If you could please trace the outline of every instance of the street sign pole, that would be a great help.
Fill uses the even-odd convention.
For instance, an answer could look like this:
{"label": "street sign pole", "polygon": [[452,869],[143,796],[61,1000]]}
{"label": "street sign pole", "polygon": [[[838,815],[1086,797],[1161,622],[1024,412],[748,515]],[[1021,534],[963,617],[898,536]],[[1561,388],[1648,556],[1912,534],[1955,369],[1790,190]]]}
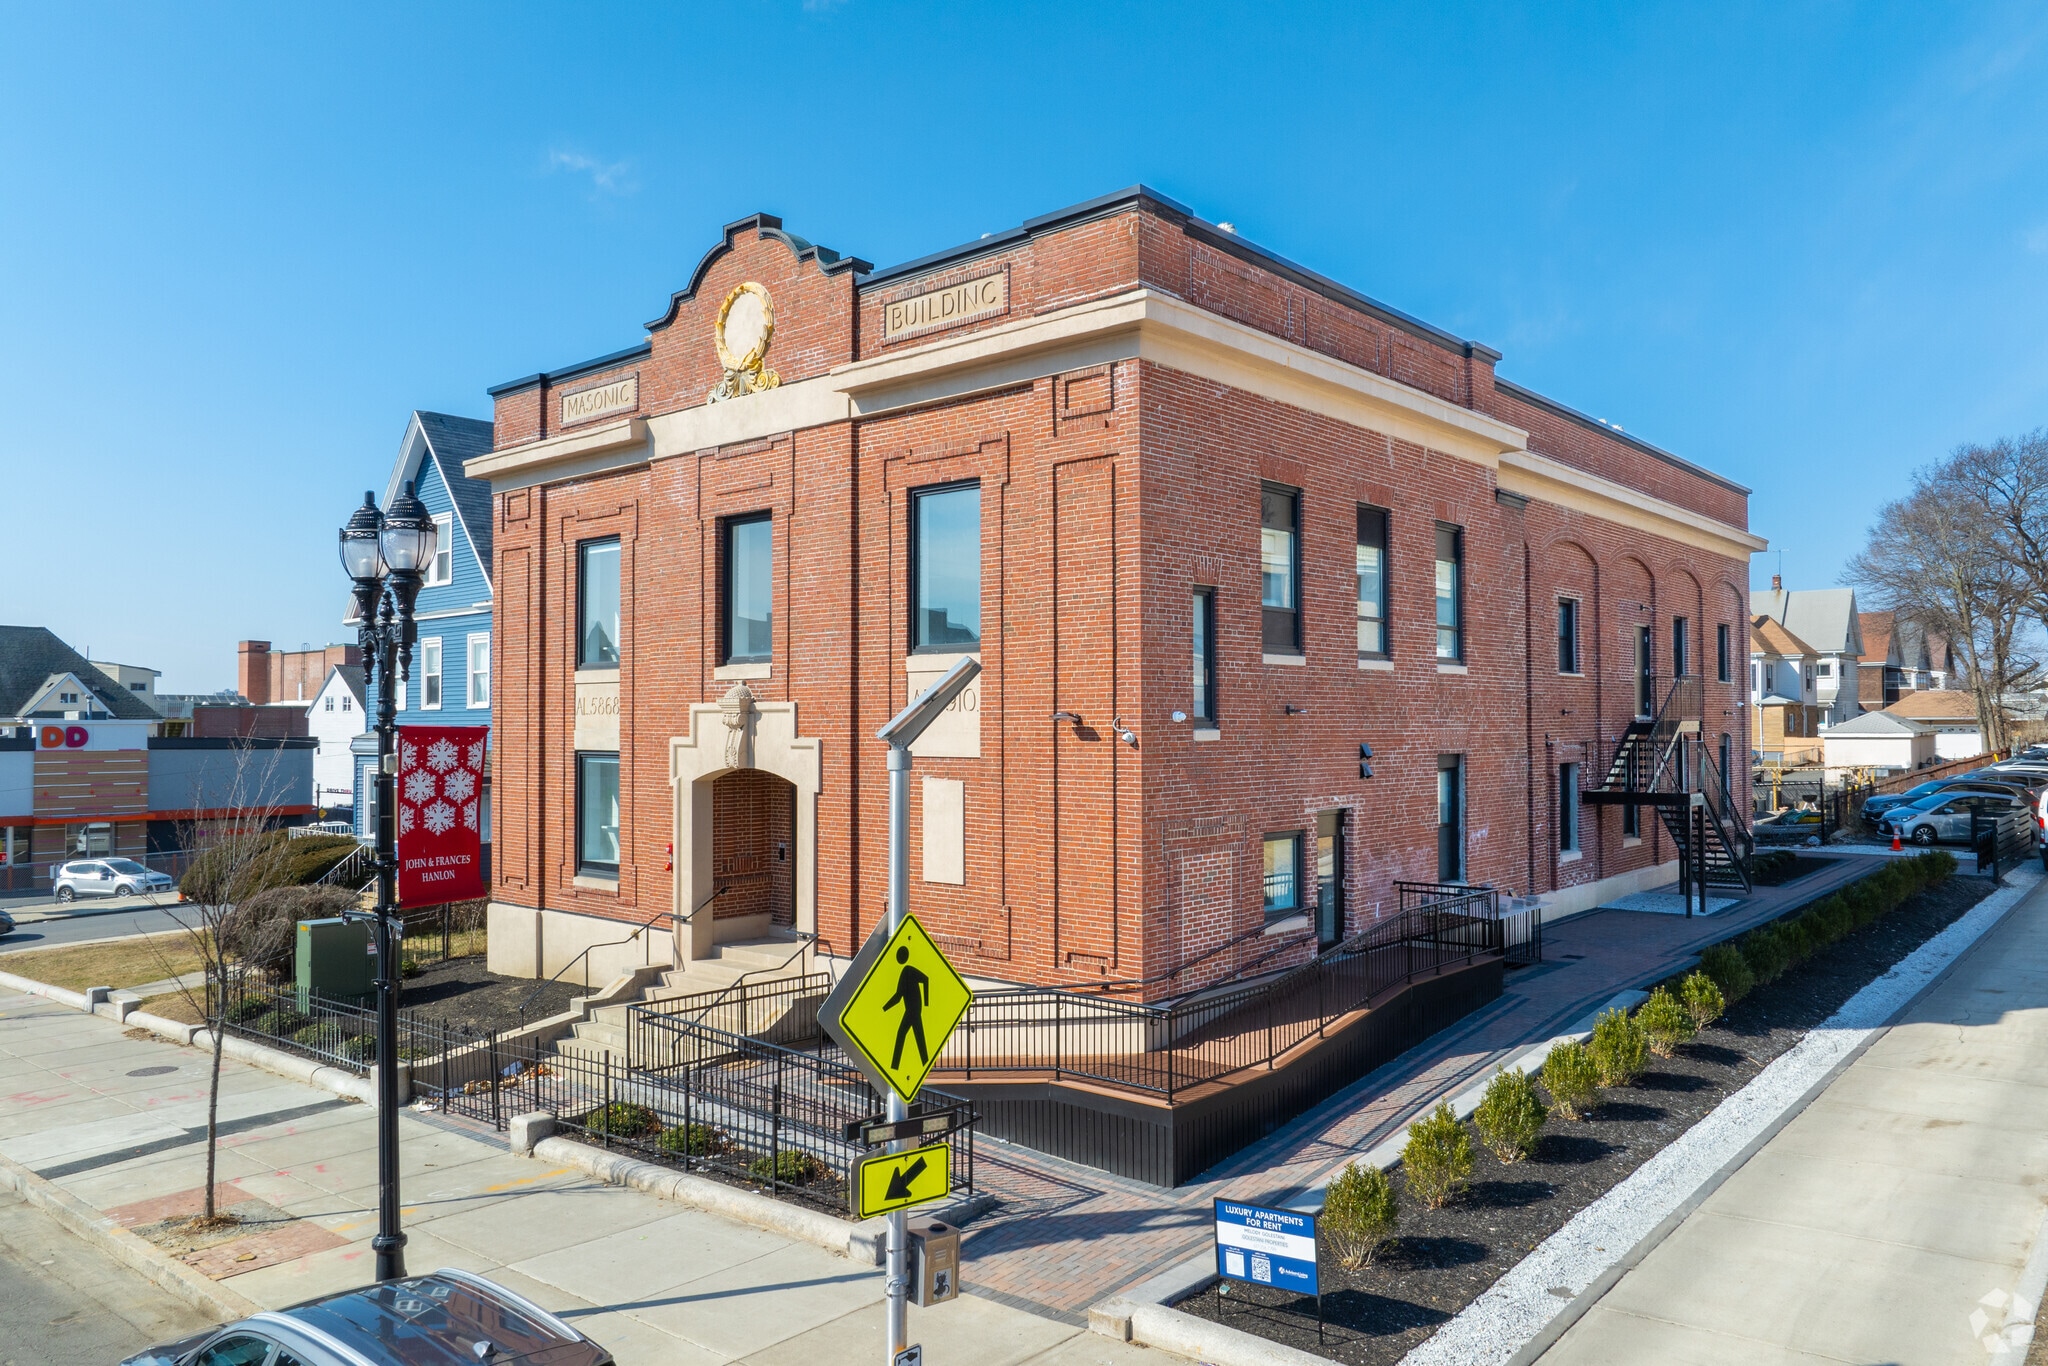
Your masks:
{"label": "street sign pole", "polygon": [[[965,657],[881,729],[877,736],[888,744],[889,806],[889,840],[887,930],[892,936],[901,929],[907,910],[907,814],[912,758],[909,747],[981,672],[979,662]],[[886,1288],[887,1298],[886,1326],[888,1366],[895,1366],[908,1347],[906,1254],[907,1216],[901,1209],[888,1213]],[[908,1102],[892,1089],[887,1096],[887,1118],[899,1122],[909,1119]],[[904,1139],[889,1144],[889,1153],[902,1153],[915,1146],[915,1140]]]}

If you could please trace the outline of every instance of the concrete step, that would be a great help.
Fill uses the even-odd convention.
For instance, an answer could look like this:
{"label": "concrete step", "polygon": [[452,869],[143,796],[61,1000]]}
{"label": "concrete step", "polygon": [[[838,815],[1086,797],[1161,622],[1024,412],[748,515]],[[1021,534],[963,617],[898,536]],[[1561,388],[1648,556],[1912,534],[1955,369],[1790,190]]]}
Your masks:
{"label": "concrete step", "polygon": [[735,966],[741,971],[752,971],[764,974],[794,974],[800,971],[806,955],[802,954],[803,940],[771,938],[722,944],[715,949],[715,961]]}

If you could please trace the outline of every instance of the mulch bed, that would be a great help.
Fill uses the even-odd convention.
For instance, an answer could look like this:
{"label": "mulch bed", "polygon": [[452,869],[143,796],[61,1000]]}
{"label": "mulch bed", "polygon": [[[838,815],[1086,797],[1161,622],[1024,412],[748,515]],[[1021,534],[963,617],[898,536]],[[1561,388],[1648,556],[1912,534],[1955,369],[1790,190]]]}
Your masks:
{"label": "mulch bed", "polygon": [[482,955],[427,964],[414,976],[404,979],[400,993],[400,1007],[459,1028],[465,1026],[480,1032],[519,1027],[521,1003],[534,996],[523,1017],[528,1023],[566,1010],[571,1000],[598,988],[585,988],[579,980],[542,984],[533,979],[499,975],[487,971]]}
{"label": "mulch bed", "polygon": [[1803,855],[1795,855],[1786,867],[1761,874],[1752,874],[1753,885],[1774,887],[1781,886],[1833,866],[1834,860]]}
{"label": "mulch bed", "polygon": [[1318,1344],[1314,1301],[1243,1282],[1213,1286],[1176,1306],[1190,1313],[1345,1363],[1396,1363],[1539,1244],[1736,1091],[1865,986],[1991,892],[1989,880],[1958,876],[1924,890],[1875,924],[1852,934],[1748,996],[1670,1060],[1651,1056],[1637,1085],[1617,1092],[1584,1122],[1551,1121],[1532,1159],[1503,1165],[1473,1136],[1474,1176],[1468,1192],[1434,1212],[1407,1198],[1401,1169],[1390,1174],[1403,1193],[1403,1235],[1371,1266],[1352,1272],[1327,1255],[1322,1262],[1324,1339]]}

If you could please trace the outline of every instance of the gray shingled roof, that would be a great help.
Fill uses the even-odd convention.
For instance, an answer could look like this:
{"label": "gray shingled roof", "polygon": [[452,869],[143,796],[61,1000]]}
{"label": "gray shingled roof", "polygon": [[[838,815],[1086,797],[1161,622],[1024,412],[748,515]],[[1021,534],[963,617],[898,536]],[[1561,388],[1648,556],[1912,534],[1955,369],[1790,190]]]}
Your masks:
{"label": "gray shingled roof", "polygon": [[1861,656],[1862,650],[1854,590],[1847,588],[1801,590],[1775,590],[1753,595],[1753,609],[1778,621],[1789,631],[1822,653]]}
{"label": "gray shingled roof", "polygon": [[492,551],[493,518],[489,483],[471,479],[463,473],[463,461],[493,450],[494,428],[491,422],[420,410],[415,413],[480,563],[487,584],[491,582],[494,570]]}
{"label": "gray shingled roof", "polygon": [[139,697],[128,692],[44,627],[0,625],[0,716],[16,716],[52,675],[70,672],[94,693],[107,711],[117,719],[160,720],[160,714]]}

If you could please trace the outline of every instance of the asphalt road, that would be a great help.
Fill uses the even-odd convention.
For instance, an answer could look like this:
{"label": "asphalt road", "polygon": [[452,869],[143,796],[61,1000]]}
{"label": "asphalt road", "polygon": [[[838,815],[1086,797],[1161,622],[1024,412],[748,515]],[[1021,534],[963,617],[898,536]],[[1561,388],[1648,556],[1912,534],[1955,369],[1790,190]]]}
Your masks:
{"label": "asphalt road", "polygon": [[11,1192],[0,1191],[0,1360],[0,1366],[109,1366],[153,1344],[174,1340],[211,1326],[214,1321],[64,1229],[44,1212]]}
{"label": "asphalt road", "polygon": [[167,908],[133,904],[119,908],[92,906],[88,911],[63,918],[37,919],[54,913],[54,907],[0,904],[0,908],[16,918],[17,930],[0,938],[0,956],[15,950],[49,947],[86,940],[122,937],[180,929],[179,916],[190,923],[193,918],[191,909],[182,907]]}

